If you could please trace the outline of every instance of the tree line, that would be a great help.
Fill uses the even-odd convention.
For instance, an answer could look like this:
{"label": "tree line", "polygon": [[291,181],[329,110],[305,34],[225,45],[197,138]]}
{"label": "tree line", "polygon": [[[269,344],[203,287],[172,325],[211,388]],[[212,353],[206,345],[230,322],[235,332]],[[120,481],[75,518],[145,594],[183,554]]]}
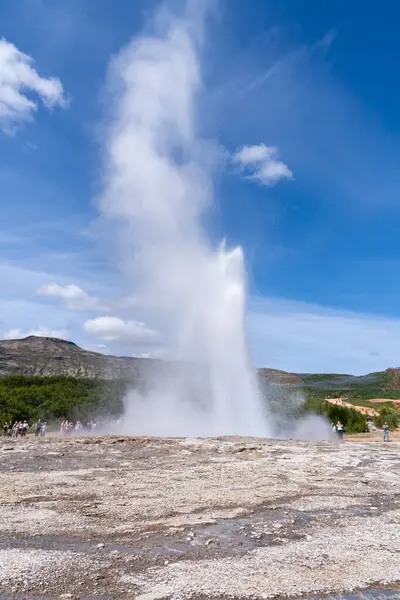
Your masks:
{"label": "tree line", "polygon": [[117,417],[123,412],[123,398],[129,385],[126,381],[116,380],[110,381],[91,379],[80,379],[72,377],[58,376],[41,377],[33,376],[6,376],[0,378],[0,422],[13,422],[26,419],[30,423],[39,420],[50,422],[62,419],[77,420],[85,422],[98,417]]}
{"label": "tree line", "polygon": [[[310,396],[305,404],[306,410],[325,416],[326,419],[336,424],[340,420],[345,427],[345,430],[350,433],[360,433],[368,431],[366,416],[358,411],[354,409],[343,406],[332,404],[321,398]],[[373,420],[377,428],[382,428],[385,421],[391,430],[397,429],[399,422],[399,415],[396,409],[386,406],[378,408],[379,414],[375,416]]]}

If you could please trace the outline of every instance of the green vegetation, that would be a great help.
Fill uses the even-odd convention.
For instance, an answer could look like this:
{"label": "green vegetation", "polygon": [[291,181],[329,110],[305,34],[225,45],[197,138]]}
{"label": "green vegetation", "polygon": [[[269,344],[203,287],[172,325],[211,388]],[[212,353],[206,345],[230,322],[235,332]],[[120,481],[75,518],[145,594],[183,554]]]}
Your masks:
{"label": "green vegetation", "polygon": [[360,433],[367,432],[368,429],[365,416],[354,409],[331,404],[322,399],[310,397],[306,402],[306,410],[323,416],[330,422],[336,423],[340,420],[343,424],[347,433]]}
{"label": "green vegetation", "polygon": [[390,430],[393,430],[397,428],[399,424],[399,417],[398,413],[397,413],[392,410],[386,408],[382,410],[381,409],[380,414],[374,417],[374,422],[377,428],[382,428],[385,422],[388,424]]}
{"label": "green vegetation", "polygon": [[[367,406],[373,408],[379,408],[375,403],[368,404],[368,400],[379,398],[385,398],[389,400],[395,400],[400,399],[400,390],[396,389],[383,389],[376,385],[367,385],[355,384],[347,388],[339,389],[328,389],[324,388],[316,389],[310,386],[303,388],[307,393],[316,398],[335,398],[339,397],[346,398],[346,401],[361,406]],[[389,401],[388,405],[392,405]]]}
{"label": "green vegetation", "polygon": [[122,411],[122,399],[127,387],[127,383],[123,381],[106,381],[57,376],[51,377],[6,376],[0,378],[0,424],[7,420],[12,422],[26,419],[31,423],[40,418],[44,421],[49,422],[66,418],[73,420],[79,419],[84,422],[99,416],[118,416]]}
{"label": "green vegetation", "polygon": [[337,424],[338,420],[342,422],[347,433],[362,433],[368,431],[365,415],[354,409],[332,404],[326,401],[327,392],[303,387],[299,388],[280,386],[271,386],[265,385],[265,392],[269,405],[269,412],[274,414],[278,418],[288,418],[292,420],[298,419],[309,413],[313,413],[325,417],[328,421]]}
{"label": "green vegetation", "polygon": [[328,373],[324,374],[309,374],[305,375],[301,374],[300,377],[302,377],[307,383],[311,383],[315,382],[335,380],[335,379],[345,377],[350,377],[350,375],[346,374],[331,374]]}
{"label": "green vegetation", "polygon": [[[311,386],[304,388],[308,396],[307,405],[334,422],[341,420],[344,424],[348,432],[356,432],[363,431],[360,424],[365,423],[365,417],[356,411],[351,409],[330,404],[324,401],[325,398],[334,397],[341,397],[354,406],[362,406],[373,409],[381,414],[374,418],[374,422],[377,427],[382,428],[384,421],[388,423],[390,429],[396,429],[400,423],[400,412],[398,407],[394,407],[390,400],[400,399],[400,389],[389,389],[385,386],[388,382],[388,374],[385,372],[372,374],[377,376],[375,380],[353,384],[346,389],[316,389]],[[378,404],[369,402],[369,400],[383,397],[389,400],[387,402]],[[347,415],[346,411],[357,414],[359,420],[355,420],[354,415]]]}

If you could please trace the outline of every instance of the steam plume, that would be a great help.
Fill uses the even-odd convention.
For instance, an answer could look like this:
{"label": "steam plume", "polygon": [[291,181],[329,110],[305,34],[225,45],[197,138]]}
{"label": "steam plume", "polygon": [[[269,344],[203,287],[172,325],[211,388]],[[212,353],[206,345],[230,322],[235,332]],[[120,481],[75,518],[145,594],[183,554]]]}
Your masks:
{"label": "steam plume", "polygon": [[179,366],[151,377],[143,394],[132,392],[127,399],[124,427],[127,432],[165,435],[268,434],[257,387],[248,359],[244,329],[245,295],[245,275],[241,248],[227,251],[223,242],[217,250],[212,247],[202,227],[202,217],[213,201],[211,157],[217,150],[196,133],[196,99],[202,86],[199,59],[199,45],[202,14],[191,10],[190,17],[178,18],[164,11],[155,17],[152,34],[136,38],[112,61],[109,85],[112,103],[112,117],[106,144],[106,185],[100,208],[106,216],[120,220],[125,269],[138,288],[140,297],[156,318],[168,324],[170,355],[180,361]]}

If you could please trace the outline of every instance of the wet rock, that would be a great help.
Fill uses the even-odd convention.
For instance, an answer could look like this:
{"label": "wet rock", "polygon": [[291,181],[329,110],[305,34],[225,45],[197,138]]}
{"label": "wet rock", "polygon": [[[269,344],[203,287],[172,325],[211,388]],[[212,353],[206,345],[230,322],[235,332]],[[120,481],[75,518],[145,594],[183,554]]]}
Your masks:
{"label": "wet rock", "polygon": [[187,534],[186,541],[188,542],[192,542],[194,540],[195,534],[193,531],[191,531]]}

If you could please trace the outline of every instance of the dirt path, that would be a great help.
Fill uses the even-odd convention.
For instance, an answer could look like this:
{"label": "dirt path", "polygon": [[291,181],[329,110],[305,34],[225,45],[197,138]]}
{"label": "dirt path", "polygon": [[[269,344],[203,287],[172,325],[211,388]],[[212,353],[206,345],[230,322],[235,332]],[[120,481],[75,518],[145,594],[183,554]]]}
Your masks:
{"label": "dirt path", "polygon": [[325,398],[325,401],[331,404],[341,406],[348,408],[353,409],[361,413],[372,417],[380,414],[377,410],[369,408],[362,406],[355,405],[345,401],[341,398]]}
{"label": "dirt path", "polygon": [[59,598],[61,593],[83,598],[155,600],[265,598],[351,589],[400,581],[400,444],[267,441],[254,439],[184,440],[119,438],[58,438],[0,441],[0,593]]}

